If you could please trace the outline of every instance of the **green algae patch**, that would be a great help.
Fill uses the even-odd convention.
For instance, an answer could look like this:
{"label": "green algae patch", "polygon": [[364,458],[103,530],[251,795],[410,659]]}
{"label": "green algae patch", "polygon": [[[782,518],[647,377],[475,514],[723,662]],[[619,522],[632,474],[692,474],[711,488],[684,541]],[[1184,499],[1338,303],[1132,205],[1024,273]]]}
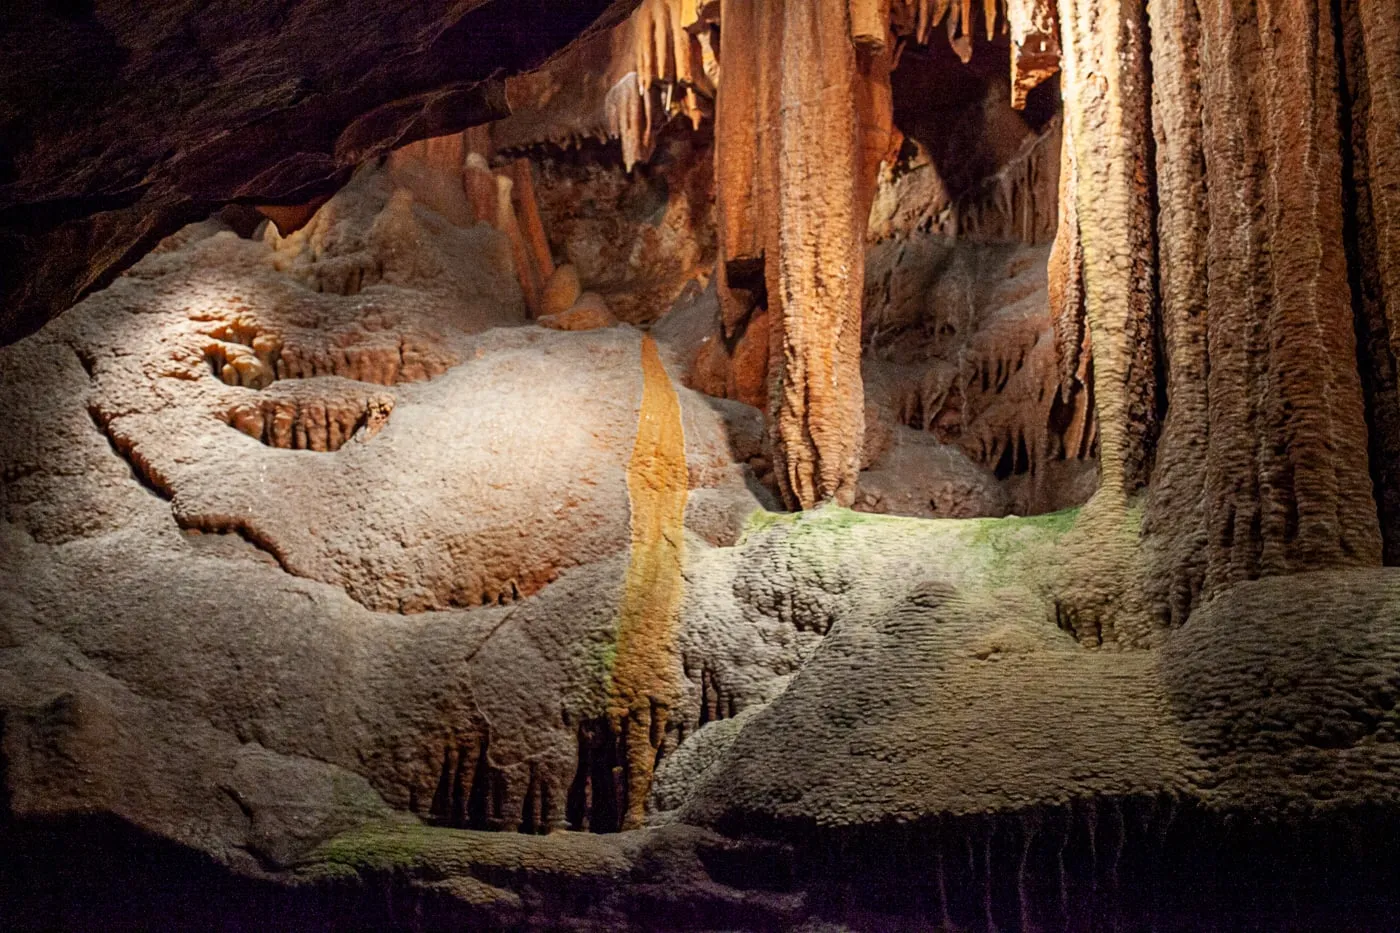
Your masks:
{"label": "green algae patch", "polygon": [[602,688],[601,692],[607,694],[612,688],[612,679],[618,651],[617,644],[615,639],[602,643],[596,652],[589,657],[589,667],[590,673],[596,676]]}
{"label": "green algae patch", "polygon": [[535,876],[564,876],[622,878],[632,866],[618,842],[595,834],[565,832],[542,836],[434,827],[409,819],[393,819],[369,823],[331,838],[312,851],[296,869],[297,877],[308,882],[344,880],[373,876],[405,876],[429,882],[475,875],[496,883]]}
{"label": "green algae patch", "polygon": [[1056,544],[1077,525],[1081,509],[1075,508],[1038,516],[965,519],[926,519],[859,512],[834,506],[826,506],[803,513],[754,512],[747,521],[740,545],[779,545],[795,560],[812,565],[828,564],[841,558],[874,561],[896,557],[916,557],[923,566],[942,569],[965,579],[1000,585],[1027,574],[1034,576],[1038,565],[1053,560]]}
{"label": "green algae patch", "polygon": [[368,824],[336,836],[317,847],[298,868],[298,874],[310,878],[355,876],[362,872],[375,873],[404,873],[420,867],[435,853],[449,852],[460,844],[454,837],[454,831],[408,821],[390,820]]}
{"label": "green algae patch", "polygon": [[826,505],[802,512],[773,512],[757,508],[747,518],[740,540],[740,544],[771,530],[785,528],[806,533],[841,535],[875,528],[885,533],[894,532],[919,533],[930,528],[961,523],[966,520],[950,519],[926,519],[861,512],[834,505]]}
{"label": "green algae patch", "polygon": [[746,520],[741,541],[775,528],[789,528],[838,533],[867,529],[944,534],[959,528],[979,528],[987,535],[1004,534],[1027,529],[1033,529],[1056,535],[1063,534],[1074,526],[1080,512],[1078,507],[1041,515],[976,518],[921,518],[862,512],[834,505],[827,505],[803,512],[775,512],[756,508]]}
{"label": "green algae patch", "polygon": [[1079,517],[1079,508],[1041,515],[967,520],[970,530],[965,543],[981,560],[990,582],[1004,582],[1007,577],[1034,574],[1034,564],[1055,559],[1056,547],[1062,538],[1074,528]]}

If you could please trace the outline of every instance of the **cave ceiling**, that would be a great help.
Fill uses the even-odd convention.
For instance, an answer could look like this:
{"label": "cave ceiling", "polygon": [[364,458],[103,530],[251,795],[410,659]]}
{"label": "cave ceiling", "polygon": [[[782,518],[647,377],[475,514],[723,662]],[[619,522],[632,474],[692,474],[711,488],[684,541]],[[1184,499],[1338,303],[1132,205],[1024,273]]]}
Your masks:
{"label": "cave ceiling", "polygon": [[517,0],[413,3],[405,7],[337,2],[279,4],[55,2],[24,0],[7,6],[0,24],[7,52],[0,66],[0,310],[0,338],[7,342],[30,332],[135,261],[165,236],[227,202],[297,204],[339,188],[354,165],[413,139],[448,133],[507,114],[504,78],[534,68],[588,31],[607,27],[628,15],[636,2]]}

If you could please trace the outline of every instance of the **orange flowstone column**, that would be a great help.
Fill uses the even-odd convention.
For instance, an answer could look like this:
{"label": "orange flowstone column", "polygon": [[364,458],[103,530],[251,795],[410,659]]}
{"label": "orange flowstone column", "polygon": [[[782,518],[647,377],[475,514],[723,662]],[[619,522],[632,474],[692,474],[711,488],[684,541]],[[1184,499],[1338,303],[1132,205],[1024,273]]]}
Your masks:
{"label": "orange flowstone column", "polygon": [[511,163],[510,172],[513,183],[513,195],[520,226],[524,236],[541,285],[547,284],[555,270],[535,191],[533,166],[529,159],[519,158]]}
{"label": "orange flowstone column", "polygon": [[608,715],[614,735],[625,739],[626,755],[625,805],[621,828],[638,828],[644,816],[644,807],[670,712],[678,707],[683,695],[675,642],[683,584],[682,572],[684,520],[689,484],[680,401],[652,338],[644,335],[641,345],[643,388],[637,436],[627,473],[631,520],[631,550],[619,620]]}
{"label": "orange flowstone column", "polygon": [[852,38],[847,0],[813,0],[786,4],[782,35],[778,211],[779,245],[777,261],[768,263],[768,292],[778,303],[770,306],[770,414],[775,470],[781,491],[790,505],[808,508],[829,500],[848,506],[854,501],[864,434],[864,401],[860,367],[860,338],[864,272],[864,234],[868,212],[859,102],[863,80]]}
{"label": "orange flowstone column", "polygon": [[848,506],[854,499],[864,433],[864,401],[860,370],[860,330],[864,272],[864,236],[879,167],[896,143],[889,80],[896,48],[888,26],[889,4],[878,0],[728,0],[722,4],[721,77],[716,105],[717,218],[720,259],[717,275],[723,332],[738,343],[736,358],[765,328],[749,326],[756,308],[762,308],[768,339],[768,415],[776,473],[782,495],[790,506],[808,508],[830,500]]}

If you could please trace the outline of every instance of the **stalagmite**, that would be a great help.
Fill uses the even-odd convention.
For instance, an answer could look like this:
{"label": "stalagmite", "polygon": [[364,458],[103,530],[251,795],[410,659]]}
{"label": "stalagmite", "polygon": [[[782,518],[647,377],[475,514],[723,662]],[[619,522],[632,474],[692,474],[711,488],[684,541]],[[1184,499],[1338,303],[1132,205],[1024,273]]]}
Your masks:
{"label": "stalagmite", "polygon": [[848,506],[854,499],[864,428],[864,406],[860,367],[860,320],[863,289],[865,217],[858,212],[864,200],[859,173],[861,157],[857,118],[858,67],[849,32],[849,13],[845,0],[818,0],[787,5],[783,25],[782,124],[779,160],[779,257],[768,265],[769,293],[779,295],[770,362],[775,473],[787,501],[808,508],[829,499]]}
{"label": "stalagmite", "polygon": [[505,175],[498,175],[496,179],[497,189],[497,205],[496,226],[508,239],[528,315],[533,318],[539,316],[541,284],[516,215],[512,198],[513,181]]}
{"label": "stalagmite", "polygon": [[583,290],[576,268],[571,264],[566,264],[557,268],[545,283],[541,300],[541,314],[550,315],[561,313],[569,309],[578,299]]}
{"label": "stalagmite", "polygon": [[286,237],[305,227],[323,204],[329,199],[330,195],[324,195],[300,205],[261,205],[257,207],[258,212],[271,221],[281,236]]}
{"label": "stalagmite", "polygon": [[518,219],[540,282],[547,283],[554,274],[555,269],[535,192],[534,169],[529,159],[515,159],[510,165],[510,174],[513,184],[513,197]]}

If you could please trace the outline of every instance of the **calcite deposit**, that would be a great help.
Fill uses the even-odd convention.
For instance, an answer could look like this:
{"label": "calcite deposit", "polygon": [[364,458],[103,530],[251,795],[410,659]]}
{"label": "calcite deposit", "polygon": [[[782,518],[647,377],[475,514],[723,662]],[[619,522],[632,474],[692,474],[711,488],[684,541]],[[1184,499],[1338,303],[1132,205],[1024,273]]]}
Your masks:
{"label": "calcite deposit", "polygon": [[1400,926],[1400,576],[1400,321],[1396,320],[1400,14],[1368,0],[636,0],[571,4],[476,2],[372,10],[307,0],[229,6],[27,3],[0,19],[0,288],[0,921],[4,929],[1015,930],[1384,930]]}

